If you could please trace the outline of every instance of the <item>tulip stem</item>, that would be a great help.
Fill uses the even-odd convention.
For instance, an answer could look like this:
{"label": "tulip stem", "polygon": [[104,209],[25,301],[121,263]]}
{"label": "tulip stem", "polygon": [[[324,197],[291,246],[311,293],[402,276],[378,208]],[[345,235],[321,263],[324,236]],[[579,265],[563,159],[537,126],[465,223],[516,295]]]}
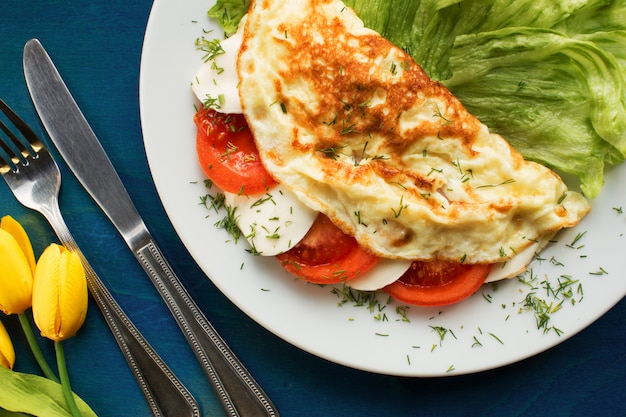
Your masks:
{"label": "tulip stem", "polygon": [[54,343],[56,354],[57,362],[63,393],[66,400],[67,405],[71,412],[73,417],[81,417],[81,414],[77,407],[71,387],[68,374],[67,369],[63,345],[61,341],[55,341]]}
{"label": "tulip stem", "polygon": [[51,368],[48,364],[38,343],[26,314],[22,313],[23,314],[18,314],[19,321],[27,340],[27,341],[35,359],[46,377],[52,381],[59,382],[59,380],[54,373]]}

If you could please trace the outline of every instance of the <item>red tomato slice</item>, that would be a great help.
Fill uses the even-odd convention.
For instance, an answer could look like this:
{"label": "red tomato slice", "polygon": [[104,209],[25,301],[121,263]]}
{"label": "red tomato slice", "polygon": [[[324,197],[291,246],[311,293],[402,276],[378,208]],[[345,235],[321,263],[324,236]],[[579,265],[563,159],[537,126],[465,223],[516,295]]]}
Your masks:
{"label": "red tomato slice", "polygon": [[196,148],[200,165],[207,176],[221,189],[228,192],[240,194],[254,194],[263,192],[276,183],[265,169],[261,162],[258,150],[244,116],[239,114],[223,114],[211,109],[201,108],[194,117],[194,121],[197,127]]}
{"label": "red tomato slice", "polygon": [[474,294],[483,284],[493,265],[473,265],[449,262],[436,261],[426,262],[415,261],[403,276],[383,289],[387,293],[397,300],[409,304],[423,306],[443,306],[458,302]]}
{"label": "red tomato slice", "polygon": [[287,252],[276,256],[286,270],[302,279],[312,283],[325,284],[339,283],[356,277],[368,270],[378,262],[379,258],[360,247],[354,238],[345,234],[324,215],[320,213],[311,228],[300,242]]}

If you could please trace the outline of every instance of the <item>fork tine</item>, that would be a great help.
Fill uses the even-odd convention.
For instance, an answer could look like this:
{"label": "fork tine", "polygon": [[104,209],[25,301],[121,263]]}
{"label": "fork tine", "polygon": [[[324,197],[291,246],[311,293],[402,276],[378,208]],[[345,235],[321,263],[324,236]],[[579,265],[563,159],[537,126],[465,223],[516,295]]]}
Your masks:
{"label": "fork tine", "polygon": [[4,163],[0,163],[0,173],[4,174],[9,171],[16,172],[20,164],[27,164],[27,157],[37,158],[38,153],[44,146],[40,139],[28,125],[0,98],[0,109],[21,134],[23,138],[21,138],[17,135],[0,119],[0,130],[5,133],[3,138],[0,134],[0,162],[4,161]]}
{"label": "fork tine", "polygon": [[[22,158],[21,158],[16,155],[21,155],[21,152],[16,149],[13,140],[5,141],[1,135],[0,137],[0,173],[4,174],[6,172],[11,171],[15,171]],[[4,123],[0,120],[0,129],[5,133],[7,137],[13,136],[12,133]]]}
{"label": "fork tine", "polygon": [[34,157],[41,148],[43,148],[43,144],[38,136],[23,119],[18,116],[1,98],[0,101],[0,109],[23,136],[26,139],[27,143],[21,140],[15,135],[3,124],[2,130],[13,140],[18,148],[20,148],[20,153],[24,154],[24,151]]}

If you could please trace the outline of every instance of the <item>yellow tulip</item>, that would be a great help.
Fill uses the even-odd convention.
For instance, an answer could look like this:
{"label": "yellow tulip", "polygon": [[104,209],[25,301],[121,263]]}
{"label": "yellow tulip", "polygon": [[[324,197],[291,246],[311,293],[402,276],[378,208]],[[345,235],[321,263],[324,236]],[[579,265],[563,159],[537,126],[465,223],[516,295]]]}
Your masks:
{"label": "yellow tulip", "polygon": [[36,264],[34,253],[31,242],[26,232],[20,223],[10,216],[6,215],[0,219],[0,228],[10,233],[17,241],[27,258],[32,271],[34,272]]}
{"label": "yellow tulip", "polygon": [[88,298],[87,285],[84,268],[77,253],[68,250],[64,247],[56,244],[52,244],[44,250],[37,263],[34,279],[32,305],[34,321],[44,337],[56,341],[60,341],[73,336],[83,324],[86,317]]}
{"label": "yellow tulip", "polygon": [[0,222],[0,310],[7,314],[21,314],[31,306],[32,291],[35,262],[32,246],[28,237],[21,225],[10,216],[4,216]]}
{"label": "yellow tulip", "polygon": [[10,338],[6,329],[0,320],[0,366],[10,369],[12,369],[15,362],[15,352]]}

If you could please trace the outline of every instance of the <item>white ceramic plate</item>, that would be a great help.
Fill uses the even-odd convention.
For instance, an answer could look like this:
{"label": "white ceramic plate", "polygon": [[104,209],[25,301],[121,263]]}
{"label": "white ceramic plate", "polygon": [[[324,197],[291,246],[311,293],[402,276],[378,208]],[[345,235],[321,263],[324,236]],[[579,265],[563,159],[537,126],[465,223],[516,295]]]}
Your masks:
{"label": "white ceramic plate", "polygon": [[[140,88],[141,114],[146,152],[155,183],[168,215],[184,244],[205,273],[230,300],[261,325],[285,340],[315,355],[346,366],[384,374],[411,376],[438,376],[468,373],[499,367],[541,352],[567,339],[593,322],[622,298],[626,292],[626,257],[623,252],[626,241],[626,194],[620,184],[626,184],[626,164],[609,172],[604,190],[594,202],[592,212],[578,227],[557,236],[558,241],[543,252],[544,260],[535,262],[526,278],[532,285],[513,280],[495,286],[487,285],[467,301],[451,307],[430,309],[388,304],[386,295],[380,294],[372,305],[361,306],[333,293],[331,287],[320,287],[297,281],[285,273],[275,260],[250,256],[244,241],[234,244],[226,233],[213,225],[223,216],[207,211],[198,201],[206,193],[195,155],[194,99],[189,85],[201,61],[201,53],[194,49],[194,40],[200,36],[221,37],[222,32],[205,17],[212,0],[155,0],[148,25],[142,57]],[[561,309],[549,315],[548,324],[542,325],[537,311],[545,303],[555,306],[562,301]],[[215,32],[205,35],[204,31],[212,28]]]}

